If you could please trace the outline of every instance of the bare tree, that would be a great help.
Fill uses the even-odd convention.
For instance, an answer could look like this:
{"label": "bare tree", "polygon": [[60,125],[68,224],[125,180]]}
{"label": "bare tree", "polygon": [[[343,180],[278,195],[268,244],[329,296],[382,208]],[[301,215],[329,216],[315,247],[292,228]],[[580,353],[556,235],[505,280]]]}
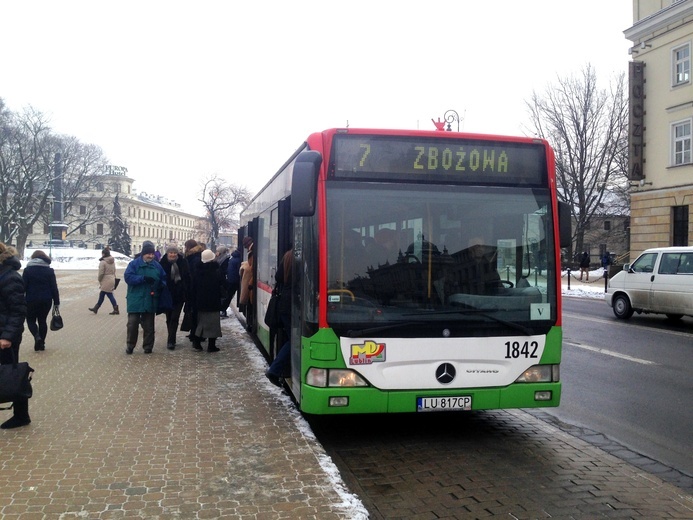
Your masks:
{"label": "bare tree", "polygon": [[547,139],[554,149],[556,156],[557,179],[559,198],[571,205],[573,220],[577,223],[574,233],[574,242],[578,251],[583,250],[585,232],[594,216],[610,213],[622,215],[628,211],[627,186],[627,96],[625,74],[621,74],[612,81],[608,89],[599,89],[595,69],[589,63],[578,77],[558,78],[556,85],[549,85],[542,97],[534,91],[531,100],[527,103],[533,127],[530,131],[537,136]]}
{"label": "bare tree", "polygon": [[82,226],[102,222],[111,211],[111,201],[114,195],[112,186],[108,183],[103,182],[104,169],[108,162],[101,148],[92,144],[84,144],[74,137],[70,136],[61,136],[56,138],[56,146],[62,155],[62,162],[63,179],[62,186],[63,220],[67,227],[67,236],[78,233]]}
{"label": "bare tree", "polygon": [[50,207],[48,198],[50,194],[53,168],[52,160],[46,150],[50,148],[51,134],[45,116],[31,108],[27,108],[19,115],[4,109],[4,102],[0,108],[0,238],[4,242],[16,241],[17,248],[22,253],[28,235],[32,227]]}
{"label": "bare tree", "polygon": [[[55,178],[55,156],[58,151],[61,155],[62,195],[63,219],[71,233],[78,230],[81,225],[95,221],[101,217],[98,213],[98,199],[105,197],[106,193],[99,193],[94,189],[99,175],[103,170],[106,160],[101,149],[96,146],[82,144],[74,137],[53,135],[45,115],[31,107],[25,108],[21,114],[14,113],[5,108],[4,102],[0,99],[0,240],[8,242],[16,241],[17,248],[22,255],[27,238],[36,224],[48,224],[53,218],[52,212],[53,190]],[[88,197],[88,204],[77,204],[77,200],[84,200],[84,194],[97,193]]]}
{"label": "bare tree", "polygon": [[207,211],[207,218],[210,225],[209,244],[211,250],[215,252],[220,230],[237,228],[238,224],[237,216],[240,211],[250,200],[251,195],[246,187],[230,184],[215,174],[203,181],[200,200]]}

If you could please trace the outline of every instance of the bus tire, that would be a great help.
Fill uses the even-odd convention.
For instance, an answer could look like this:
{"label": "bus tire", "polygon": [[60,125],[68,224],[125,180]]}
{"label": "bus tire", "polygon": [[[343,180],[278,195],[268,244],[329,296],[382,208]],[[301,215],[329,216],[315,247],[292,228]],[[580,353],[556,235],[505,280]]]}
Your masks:
{"label": "bus tire", "polygon": [[624,294],[620,294],[615,296],[613,302],[613,311],[616,317],[620,319],[628,319],[632,316],[634,311],[632,307],[628,297]]}

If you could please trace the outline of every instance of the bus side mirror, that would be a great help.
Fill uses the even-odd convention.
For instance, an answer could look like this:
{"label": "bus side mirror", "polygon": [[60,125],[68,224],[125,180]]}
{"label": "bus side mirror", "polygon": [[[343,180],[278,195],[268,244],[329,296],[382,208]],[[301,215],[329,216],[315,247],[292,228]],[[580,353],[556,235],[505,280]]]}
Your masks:
{"label": "bus side mirror", "polygon": [[297,217],[306,217],[313,216],[315,212],[318,173],[322,162],[322,157],[317,151],[305,151],[298,155],[294,164],[291,191],[291,215]]}
{"label": "bus side mirror", "polygon": [[572,241],[572,233],[571,210],[570,205],[564,202],[558,201],[558,212],[560,248],[570,248]]}

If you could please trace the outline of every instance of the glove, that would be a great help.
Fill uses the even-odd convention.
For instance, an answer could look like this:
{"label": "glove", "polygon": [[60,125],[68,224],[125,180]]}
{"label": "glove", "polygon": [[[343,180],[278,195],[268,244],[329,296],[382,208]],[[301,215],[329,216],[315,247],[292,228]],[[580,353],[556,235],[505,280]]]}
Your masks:
{"label": "glove", "polygon": [[146,275],[143,277],[146,282],[150,284],[154,284],[156,281],[157,280],[153,277],[148,275]]}

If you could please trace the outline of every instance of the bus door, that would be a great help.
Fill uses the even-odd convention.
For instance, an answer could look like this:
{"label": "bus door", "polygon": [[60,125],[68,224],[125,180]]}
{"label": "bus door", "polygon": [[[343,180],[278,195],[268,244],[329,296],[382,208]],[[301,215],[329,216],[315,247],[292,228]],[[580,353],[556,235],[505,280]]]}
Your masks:
{"label": "bus door", "polygon": [[[272,263],[270,272],[271,276],[270,285],[274,286],[276,282],[275,277],[279,263],[281,262],[285,252],[289,249],[292,243],[292,236],[293,232],[292,219],[290,212],[290,196],[288,198],[278,201],[277,207],[271,210],[270,214],[269,241],[271,253],[269,256]],[[269,353],[270,360],[273,360],[281,347],[287,339],[286,335],[282,328],[278,330],[270,330]]]}
{"label": "bus door", "polygon": [[[252,278],[255,282],[257,279],[257,260],[258,256],[261,252],[261,247],[258,240],[259,224],[260,219],[257,217],[248,222],[247,227],[247,235],[253,239],[253,244],[252,249],[253,253],[252,272]],[[252,333],[257,334],[256,319],[257,314],[254,307],[250,302],[245,307],[244,313],[246,318],[247,328]],[[244,258],[248,261],[248,256],[247,252],[244,252]],[[252,299],[256,302],[257,298],[253,297]],[[256,287],[251,290],[256,292]]]}

